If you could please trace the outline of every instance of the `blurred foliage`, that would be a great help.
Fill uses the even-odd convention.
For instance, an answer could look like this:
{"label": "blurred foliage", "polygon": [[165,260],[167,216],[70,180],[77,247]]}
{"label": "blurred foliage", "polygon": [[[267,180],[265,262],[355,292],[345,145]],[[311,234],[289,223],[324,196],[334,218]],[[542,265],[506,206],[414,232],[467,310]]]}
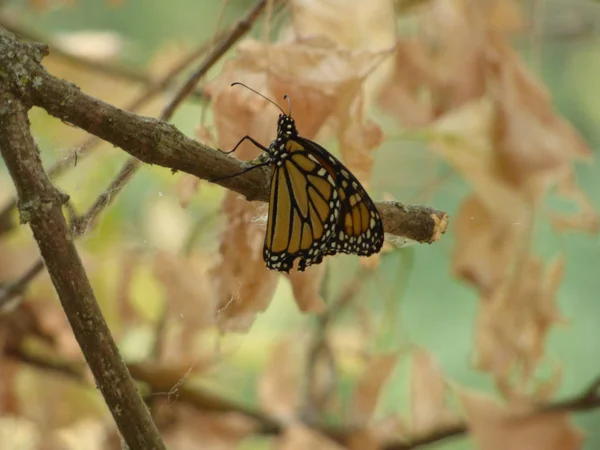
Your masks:
{"label": "blurred foliage", "polygon": [[[222,332],[207,317],[219,300],[209,295],[207,285],[221,275],[210,271],[218,257],[221,236],[231,224],[221,213],[228,196],[220,187],[204,182],[195,187],[186,175],[155,167],[144,167],[99,219],[94,229],[77,243],[99,301],[127,359],[135,362],[155,357],[187,377],[188,368],[197,371],[192,382],[229,397],[259,405],[268,412],[285,416],[307,398],[289,399],[291,389],[302,384],[304,356],[294,358],[316,335],[320,325],[317,316],[299,312],[293,280],[269,274],[271,281],[257,279],[256,296],[269,307],[248,325],[248,333]],[[481,299],[476,289],[457,275],[452,259],[456,251],[456,216],[473,189],[467,176],[433,147],[440,144],[436,124],[419,131],[378,108],[370,113],[387,136],[374,153],[374,168],[358,164],[353,170],[365,169],[374,199],[389,197],[408,203],[428,204],[451,214],[451,231],[433,245],[395,249],[383,255],[377,269],[369,273],[356,296],[336,317],[329,338],[336,355],[335,402],[320,410],[329,420],[345,423],[335,412],[361,410],[355,406],[370,399],[375,419],[410,411],[412,350],[425,348],[439,364],[441,373],[451,381],[471,389],[497,393],[494,375],[474,369],[476,325]],[[54,2],[49,1],[2,1],[0,18],[53,40],[78,53],[105,55],[97,57],[157,76],[199,44],[232,25],[254,2],[181,1],[176,4],[146,0]],[[600,256],[599,237],[576,230],[561,232],[548,220],[548,211],[573,212],[574,205],[554,195],[544,198],[531,234],[532,249],[546,264],[561,253],[567,262],[557,298],[564,325],[550,328],[544,355],[530,383],[541,384],[554,376],[557,363],[562,369],[562,379],[552,399],[578,394],[600,371],[596,356],[600,340],[597,263]],[[582,134],[595,158],[600,140],[597,124],[600,118],[597,96],[599,7],[589,2],[555,1],[524,2],[526,28],[510,40],[551,94],[556,110]],[[69,428],[82,418],[108,418],[93,389],[25,366],[16,368],[20,411],[44,433],[53,428]],[[57,187],[70,194],[75,211],[83,212],[117,173],[128,155],[105,143],[57,180]],[[44,63],[49,71],[81,86],[83,91],[118,106],[144,89],[141,84],[72,67],[51,55]],[[35,109],[29,116],[44,162],[48,165],[71,155],[86,135]],[[56,340],[63,356],[80,359],[79,351],[64,322],[49,280],[42,277],[33,283],[25,296],[44,316],[39,319]],[[0,240],[0,280],[14,280],[38,255],[29,233],[24,227]],[[187,135],[197,137],[206,131],[225,145],[214,124],[215,116],[228,113],[207,102],[188,101],[171,121]],[[341,256],[329,259],[320,292],[328,306],[333,306],[349,282],[363,270],[356,257]],[[575,181],[596,211],[600,206],[600,172],[596,159],[589,165],[575,165]],[[379,399],[355,393],[361,379],[370,379],[370,364],[380,364],[392,352],[399,364],[374,371],[388,381]],[[600,449],[600,410],[572,415],[586,435],[584,449]],[[27,423],[13,424],[0,417],[1,448],[28,448],[19,439]],[[527,220],[516,208],[512,217],[473,216],[472,222],[504,224],[508,230],[524,228]],[[172,88],[144,107],[139,113],[156,117],[173,93]],[[428,446],[447,450],[476,448],[468,437]],[[232,51],[212,69],[208,78],[213,87],[236,53]],[[162,339],[162,354],[153,354],[156,334],[166,303],[169,309]],[[14,194],[5,169],[0,174],[0,200],[5,201]],[[344,155],[344,149],[331,133],[320,141],[333,152]],[[272,440],[254,437],[243,442],[239,448],[265,448]],[[87,40],[64,40],[69,33],[100,32]],[[274,13],[273,29],[284,26],[288,11]],[[264,19],[250,33],[261,42],[264,37]],[[98,436],[95,421],[76,436]],[[428,2],[396,2],[401,12]],[[303,103],[300,93],[292,96],[295,106]],[[415,24],[400,22],[399,29],[411,29]],[[244,288],[227,284],[224,289],[233,292]],[[273,300],[269,302],[269,282],[274,284]],[[284,368],[297,372],[280,374]],[[176,400],[163,407],[173,408]]]}

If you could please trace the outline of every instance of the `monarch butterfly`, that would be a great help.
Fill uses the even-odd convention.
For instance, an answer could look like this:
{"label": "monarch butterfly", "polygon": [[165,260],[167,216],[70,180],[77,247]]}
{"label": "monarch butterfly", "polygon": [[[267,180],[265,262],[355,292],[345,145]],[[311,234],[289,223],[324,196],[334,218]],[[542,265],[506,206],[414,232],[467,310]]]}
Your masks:
{"label": "monarch butterfly", "polygon": [[299,259],[298,270],[303,272],[309,265],[321,263],[324,256],[342,253],[368,256],[379,252],[383,244],[384,232],[381,217],[372,200],[355,176],[336,158],[320,145],[299,135],[294,121],[291,116],[291,106],[288,95],[283,97],[289,102],[287,115],[276,103],[240,82],[231,84],[244,86],[276,106],[281,111],[278,120],[276,137],[267,148],[249,136],[243,137],[234,148],[226,153],[232,153],[247,139],[266,153],[260,162],[238,173],[214,181],[221,181],[269,164],[272,168],[268,221],[263,251],[263,257],[268,269],[290,273],[294,260]]}

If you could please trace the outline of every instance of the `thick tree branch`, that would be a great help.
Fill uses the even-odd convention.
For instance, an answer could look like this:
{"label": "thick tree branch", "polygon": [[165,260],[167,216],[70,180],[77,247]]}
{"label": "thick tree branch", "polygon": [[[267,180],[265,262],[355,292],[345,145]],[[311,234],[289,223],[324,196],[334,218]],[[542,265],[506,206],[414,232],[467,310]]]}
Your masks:
{"label": "thick tree branch", "polygon": [[[165,121],[170,119],[178,106],[199,80],[232,46],[236,41],[248,31],[251,25],[265,6],[267,0],[260,0],[254,8],[242,19],[218,40],[218,44],[207,55],[175,95],[173,100],[168,104],[161,114],[160,119]],[[75,219],[72,225],[73,236],[77,237],[83,234],[92,227],[97,216],[113,201],[135,174],[141,165],[141,161],[133,157],[125,163],[117,176],[82,216]],[[38,260],[20,277],[15,281],[7,284],[0,289],[0,308],[25,290],[30,281],[34,279],[43,270],[43,262]],[[52,166],[49,170],[50,178],[72,165],[72,158],[66,158]],[[159,84],[167,82],[187,65],[190,61],[186,58],[169,72]],[[16,200],[4,207],[0,213],[0,222],[8,223],[8,217],[12,209],[16,204]],[[130,105],[130,109],[135,109],[155,92],[150,89]],[[101,140],[96,137],[86,140],[81,151],[85,153]],[[200,53],[202,49],[198,49],[193,55]]]}
{"label": "thick tree branch", "polygon": [[[193,61],[197,59],[208,50],[208,44],[204,43],[192,51],[178,62],[163,76],[148,86],[146,90],[138,95],[131,101],[122,108],[129,111],[136,111],[174,82],[177,76],[189,66]],[[89,155],[91,152],[102,140],[95,136],[91,135],[86,138],[81,144],[74,146],[75,151],[66,157],[59,160],[46,170],[51,179],[60,175],[66,170],[75,166],[75,159],[81,159]],[[11,216],[13,209],[16,208],[16,199],[11,199],[0,208],[0,235],[11,230],[14,226],[12,223]],[[0,21],[0,26],[2,26],[2,21]]]}
{"label": "thick tree branch", "polygon": [[[8,78],[14,87],[22,92],[35,105],[43,108],[52,115],[87,131],[118,146],[141,161],[188,173],[209,181],[238,172],[248,164],[226,156],[220,152],[187,137],[172,125],[156,119],[139,116],[119,109],[99,100],[84,94],[76,86],[49,75],[40,64],[31,57],[25,57],[16,64],[9,64]],[[406,206],[396,202],[379,202],[378,207],[382,213],[386,232],[421,242],[434,242],[446,228],[448,218],[444,212],[421,206]],[[218,183],[243,195],[249,200],[268,201],[268,169],[257,169],[241,176],[228,179]],[[9,32],[0,29],[0,55],[10,53],[21,44]]]}
{"label": "thick tree branch", "polygon": [[[0,75],[0,151],[17,189],[20,218],[22,223],[29,223],[34,236],[66,315],[98,386],[112,414],[121,434],[131,449],[165,449],[159,433],[122,360],[95,298],[93,291],[73,242],[70,230],[62,213],[62,206],[67,200],[66,196],[58,192],[51,183],[41,164],[37,148],[29,131],[28,108],[15,92],[10,91],[6,78]],[[18,51],[0,58],[11,64],[13,71],[25,57],[27,47],[21,47]],[[33,49],[36,57],[40,58],[44,50],[38,47]]]}

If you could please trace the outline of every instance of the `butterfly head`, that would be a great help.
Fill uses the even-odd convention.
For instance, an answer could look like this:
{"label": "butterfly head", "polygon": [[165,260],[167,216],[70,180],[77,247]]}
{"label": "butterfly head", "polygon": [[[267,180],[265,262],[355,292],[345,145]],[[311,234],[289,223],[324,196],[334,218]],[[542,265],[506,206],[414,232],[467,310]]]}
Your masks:
{"label": "butterfly head", "polygon": [[278,136],[293,137],[298,135],[298,133],[295,125],[295,121],[289,115],[285,114],[279,114],[277,133]]}

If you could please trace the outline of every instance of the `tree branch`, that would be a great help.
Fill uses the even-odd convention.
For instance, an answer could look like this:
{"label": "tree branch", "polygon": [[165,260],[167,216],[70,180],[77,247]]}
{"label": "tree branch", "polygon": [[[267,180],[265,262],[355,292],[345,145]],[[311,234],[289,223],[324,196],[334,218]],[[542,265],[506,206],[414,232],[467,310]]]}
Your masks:
{"label": "tree branch", "polygon": [[[141,161],[188,173],[208,181],[239,172],[249,164],[226,156],[221,152],[187,137],[172,125],[163,121],[134,114],[114,107],[102,101],[84,94],[74,85],[49,75],[39,63],[28,57],[8,71],[9,82],[35,105],[44,109],[53,116],[79,127],[121,148]],[[408,206],[395,202],[378,202],[377,205],[382,214],[386,232],[421,242],[435,242],[446,229],[448,217],[444,212],[425,206]],[[218,184],[244,195],[248,200],[268,201],[268,182],[270,169],[257,169],[240,176],[218,182]],[[0,55],[9,53],[19,44],[11,33],[0,29]]]}
{"label": "tree branch", "polygon": [[[62,212],[62,206],[68,198],[54,188],[42,166],[38,150],[30,133],[27,113],[29,108],[20,98],[19,94],[11,91],[6,77],[0,73],[0,151],[18,192],[20,218],[22,223],[29,223],[34,236],[66,315],[99,388],[125,441],[131,449],[165,449],[158,431],[123,362],[97,303],[92,289],[72,239],[70,231]],[[21,45],[13,48],[11,53],[0,56],[1,68],[19,72],[21,61],[30,60],[32,54],[40,59],[44,52],[43,47]],[[5,35],[0,35],[0,48],[5,41]]]}
{"label": "tree branch", "polygon": [[[129,111],[135,111],[140,108],[150,100],[168,87],[179,74],[195,60],[208,50],[208,44],[204,43],[184,57],[177,63],[163,76],[150,85],[145,91],[138,95],[122,108]],[[48,174],[52,179],[60,175],[69,168],[74,167],[75,158],[81,159],[89,155],[94,148],[102,141],[97,137],[92,135],[88,137],[80,144],[75,146],[75,151],[66,157],[61,159],[48,168]],[[11,221],[11,214],[16,205],[16,199],[12,199],[0,208],[0,235],[11,230],[14,226]]]}
{"label": "tree branch", "polygon": [[[45,109],[52,115],[81,128],[120,147],[141,161],[185,172],[206,180],[216,179],[240,171],[248,165],[187,137],[173,126],[161,120],[143,117],[120,109],[84,94],[74,85],[58,79],[47,73],[38,60],[24,52],[23,58],[16,64],[12,63],[4,56],[0,56],[0,63],[5,59],[8,70],[4,76],[10,84],[32,103]],[[425,206],[410,206],[395,202],[378,202],[377,206],[382,215],[386,232],[422,243],[431,243],[438,240],[447,227],[448,217],[444,212]],[[249,200],[268,201],[269,169],[259,169],[218,183],[242,194]],[[211,64],[202,64],[185,85],[181,92],[187,91],[192,80],[197,81],[217,57],[223,54],[235,41],[232,36],[240,37],[247,28],[248,18],[238,24],[204,60]],[[10,33],[0,28],[0,55],[8,55],[23,45]],[[0,305],[22,290],[28,282],[23,277],[7,287],[0,295]],[[180,97],[178,94],[162,114],[162,118],[168,118]],[[140,162],[134,159],[128,162],[126,168],[128,172],[134,171]],[[255,14],[256,8],[250,12],[249,17]]]}
{"label": "tree branch", "polygon": [[[160,120],[169,120],[186,95],[190,93],[198,81],[232,46],[236,41],[248,31],[252,23],[257,19],[258,15],[265,5],[267,0],[260,0],[254,8],[241,20],[219,39],[219,43],[202,61],[196,69],[176,94],[174,98],[161,113]],[[75,237],[79,237],[92,228],[95,219],[116,197],[135,174],[141,165],[141,161],[133,157],[125,163],[117,176],[99,196],[90,208],[80,217],[76,218],[72,225],[72,232]],[[0,289],[0,308],[25,290],[28,285],[43,269],[43,262],[39,259],[19,278]],[[157,91],[158,87],[169,80],[189,64],[189,58],[185,58],[180,64],[176,65],[162,81],[158,83],[154,90],[150,89],[131,104],[129,109],[135,109]],[[51,177],[60,173],[72,164],[72,158],[66,158],[52,166],[48,171]],[[13,201],[4,207],[0,213],[0,222],[9,222],[7,218],[17,201]],[[85,153],[101,140],[96,137],[86,140],[81,151]],[[191,55],[199,54],[203,50],[199,49]]]}

